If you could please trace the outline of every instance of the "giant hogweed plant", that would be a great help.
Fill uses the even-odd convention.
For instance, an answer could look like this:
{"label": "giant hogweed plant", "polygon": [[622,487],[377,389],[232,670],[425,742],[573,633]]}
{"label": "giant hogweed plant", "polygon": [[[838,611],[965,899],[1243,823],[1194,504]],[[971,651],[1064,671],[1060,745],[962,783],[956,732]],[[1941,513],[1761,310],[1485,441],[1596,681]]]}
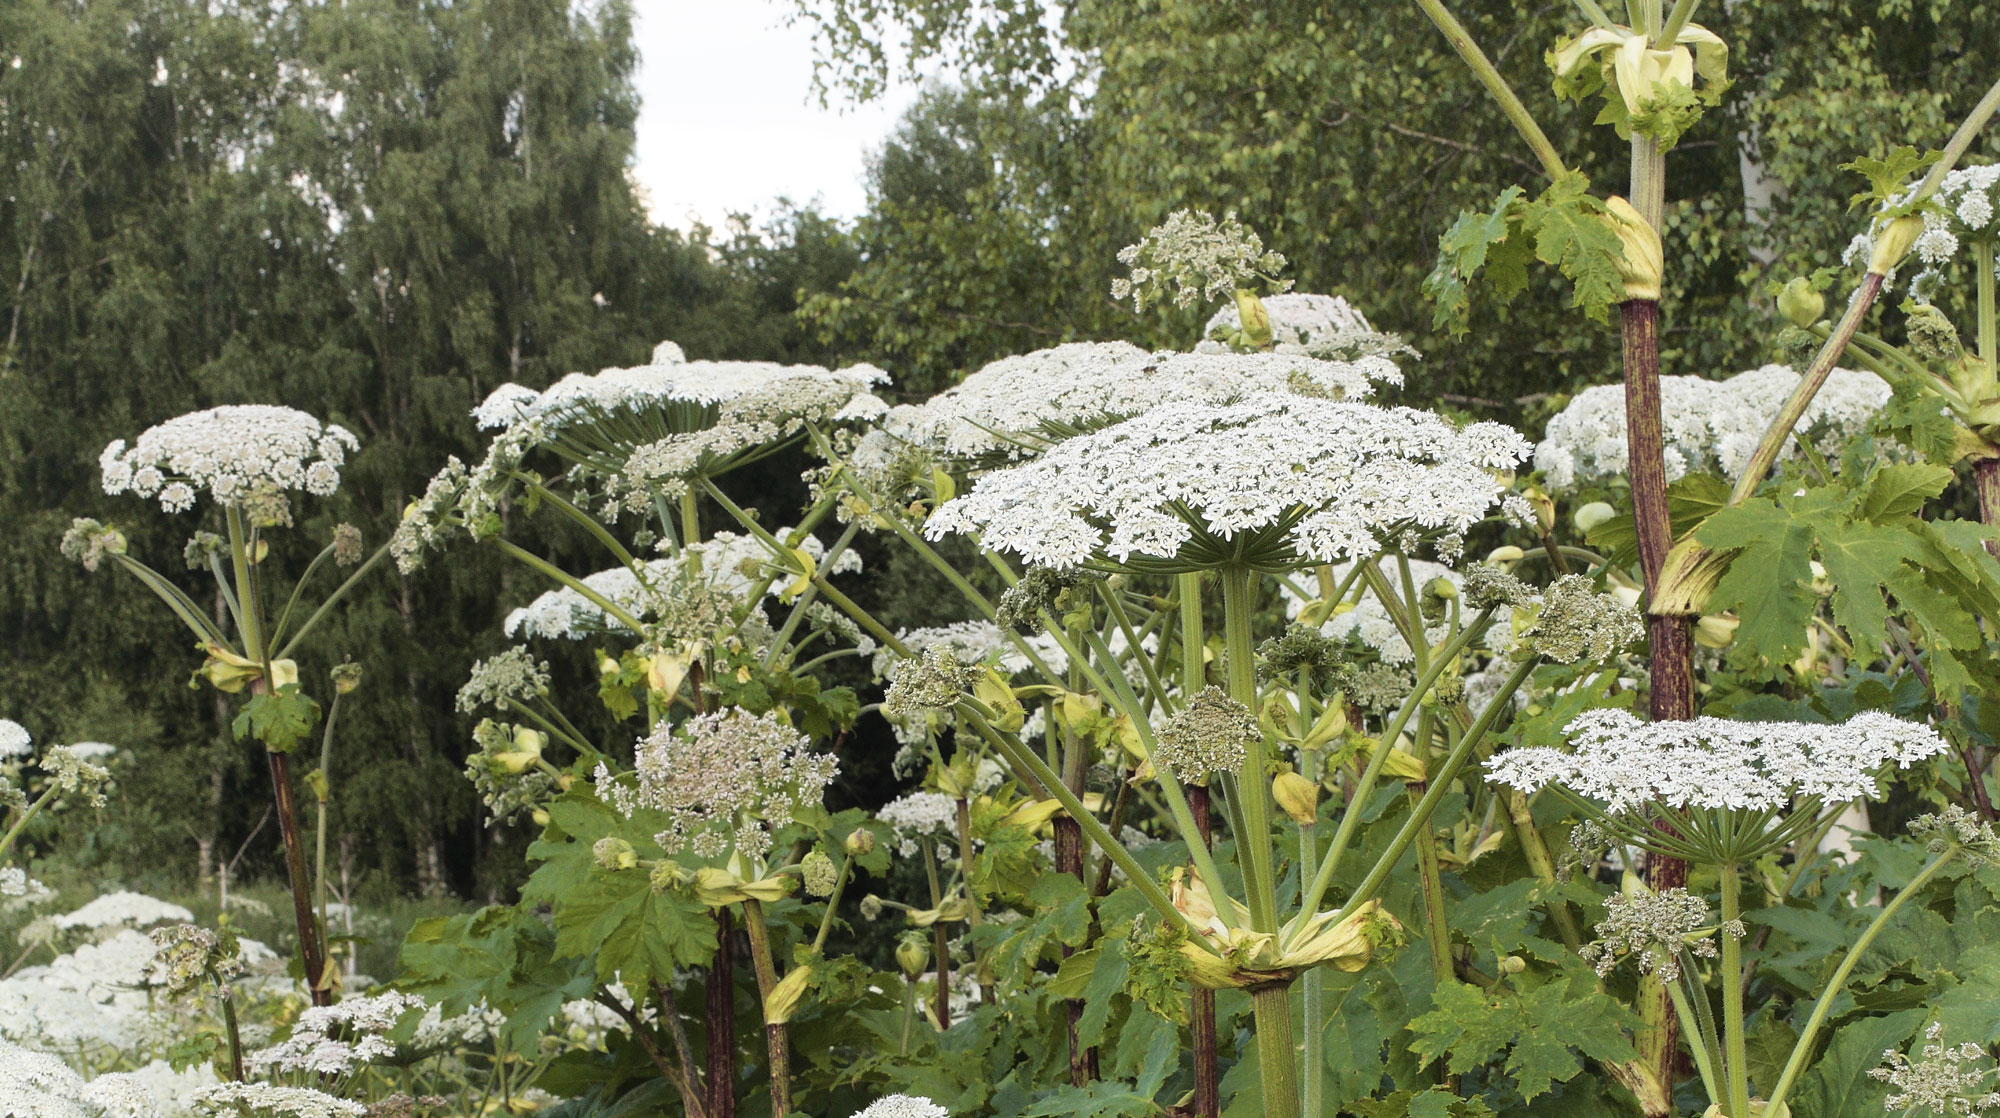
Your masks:
{"label": "giant hogweed plant", "polygon": [[[155,501],[169,515],[184,516],[211,505],[210,527],[193,530],[183,555],[188,571],[212,577],[216,607],[212,612],[173,579],[129,551],[126,535],[113,525],[79,517],[61,540],[62,552],[92,572],[108,564],[137,578],[186,626],[203,658],[192,679],[229,694],[249,694],[231,727],[238,740],[255,740],[265,750],[295,913],[302,971],[317,1005],[330,1002],[337,978],[328,964],[324,926],[315,908],[289,755],[309,740],[320,720],[321,706],[302,690],[294,654],[322,619],[387,554],[386,545],[368,556],[357,528],[340,523],[288,590],[272,567],[275,534],[295,527],[294,500],[330,496],[337,490],[346,456],[359,446],[349,431],[288,407],[234,404],[191,413],[151,427],[129,445],[122,438],[108,445],[99,459],[104,492]],[[320,586],[343,569],[349,572],[329,589]]]}

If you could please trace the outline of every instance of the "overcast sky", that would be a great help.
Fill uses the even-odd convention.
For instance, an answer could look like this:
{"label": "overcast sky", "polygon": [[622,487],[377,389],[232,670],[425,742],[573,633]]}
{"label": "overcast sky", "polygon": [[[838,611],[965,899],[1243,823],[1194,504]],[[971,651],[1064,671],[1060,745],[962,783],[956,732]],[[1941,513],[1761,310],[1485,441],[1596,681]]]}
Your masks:
{"label": "overcast sky", "polygon": [[812,88],[813,45],[808,25],[784,26],[791,5],[770,0],[646,0],[635,5],[635,40],[642,59],[636,80],[642,103],[637,128],[635,177],[648,194],[655,221],[685,230],[696,218],[717,227],[733,209],[768,214],[772,200],[783,195],[803,204],[817,198],[830,215],[853,216],[865,209],[864,154],[880,143],[915,96],[914,86],[898,86],[876,103],[820,109]]}

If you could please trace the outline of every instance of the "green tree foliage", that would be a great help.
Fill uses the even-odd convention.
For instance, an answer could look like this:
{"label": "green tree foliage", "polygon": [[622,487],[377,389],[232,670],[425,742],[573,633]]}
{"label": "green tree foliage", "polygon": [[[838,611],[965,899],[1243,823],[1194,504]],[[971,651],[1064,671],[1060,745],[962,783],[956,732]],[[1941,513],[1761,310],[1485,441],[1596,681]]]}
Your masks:
{"label": "green tree foliage", "polygon": [[[196,662],[183,634],[136,583],[88,575],[58,558],[54,543],[73,514],[117,522],[141,552],[171,570],[188,532],[214,526],[99,493],[94,461],[101,446],[183,412],[224,403],[284,403],[352,428],[363,442],[335,499],[312,503],[284,561],[295,571],[344,519],[379,544],[445,455],[477,452],[469,410],[503,381],[542,386],[570,371],[639,361],[661,337],[679,339],[693,357],[808,358],[813,342],[792,320],[797,289],[834,284],[853,261],[840,232],[818,214],[788,208],[761,230],[742,225],[715,247],[704,229],[685,237],[650,225],[627,179],[635,112],[629,18],[623,3],[578,7],[553,0],[231,4],[218,11],[162,0],[25,1],[0,11],[0,379],[10,405],[0,412],[0,620],[9,653],[0,659],[0,707],[48,740],[109,739],[130,752],[114,873],[185,872],[236,850],[271,794],[227,729],[233,712],[209,691],[160,685]],[[365,666],[364,685],[347,700],[333,754],[331,831],[361,872],[378,868],[427,887],[470,885],[489,844],[458,771],[467,733],[450,700],[469,663],[499,642],[498,613],[545,589],[489,554],[471,553],[405,581],[385,569],[318,634],[301,668],[305,692],[326,695],[325,671],[348,655]]]}
{"label": "green tree foliage", "polygon": [[[1616,379],[1616,330],[1574,327],[1566,281],[1536,272],[1525,295],[1503,306],[1499,290],[1473,294],[1467,337],[1451,339],[1416,293],[1438,257],[1438,241],[1462,211],[1490,211],[1503,186],[1522,183],[1532,197],[1551,184],[1416,4],[1330,5],[1312,0],[1226,5],[1192,0],[1105,0],[1070,5],[1027,0],[973,7],[933,0],[795,0],[822,38],[822,80],[831,93],[871,96],[894,72],[882,43],[904,39],[911,73],[943,62],[968,88],[927,95],[880,160],[873,213],[860,224],[868,260],[837,296],[808,305],[841,338],[869,339],[934,379],[1027,342],[1133,334],[1106,296],[1115,252],[1175,208],[1233,209],[1291,259],[1299,289],[1346,294],[1382,329],[1401,331],[1426,354],[1421,395],[1460,394],[1503,400]],[[1815,0],[1775,13],[1752,5],[1704,7],[1701,21],[1730,43],[1732,88],[1678,143],[1668,188],[1663,372],[1723,375],[1767,360],[1769,303],[1743,297],[1756,281],[1832,263],[1858,226],[1841,205],[1857,184],[1839,165],[1917,138],[1938,144],[1983,89],[2000,55],[2000,32],[1970,6]],[[1452,6],[1546,126],[1563,158],[1604,192],[1624,190],[1624,147],[1583,108],[1558,105],[1539,49],[1583,25],[1566,7],[1481,0]],[[1134,340],[1184,344],[1192,324],[1158,311]],[[907,185],[912,170],[934,187],[927,193]]]}

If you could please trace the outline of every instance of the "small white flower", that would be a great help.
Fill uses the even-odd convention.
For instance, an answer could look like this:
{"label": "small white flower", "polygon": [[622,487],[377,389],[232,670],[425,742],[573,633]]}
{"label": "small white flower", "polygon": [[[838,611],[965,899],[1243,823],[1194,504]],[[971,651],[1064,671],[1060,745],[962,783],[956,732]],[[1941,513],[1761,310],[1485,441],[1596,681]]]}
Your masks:
{"label": "small white flower", "polygon": [[28,731],[18,723],[7,719],[0,719],[0,761],[31,755],[32,749],[32,738]]}
{"label": "small white flower", "polygon": [[99,459],[104,490],[110,495],[129,491],[148,497],[157,492],[162,507],[169,512],[185,511],[193,506],[197,489],[205,487],[219,503],[232,504],[249,492],[264,488],[305,489],[321,497],[337,490],[339,479],[338,468],[347,452],[359,447],[352,433],[291,408],[263,405],[233,405],[187,414],[149,428],[128,448],[122,439],[109,444]]}

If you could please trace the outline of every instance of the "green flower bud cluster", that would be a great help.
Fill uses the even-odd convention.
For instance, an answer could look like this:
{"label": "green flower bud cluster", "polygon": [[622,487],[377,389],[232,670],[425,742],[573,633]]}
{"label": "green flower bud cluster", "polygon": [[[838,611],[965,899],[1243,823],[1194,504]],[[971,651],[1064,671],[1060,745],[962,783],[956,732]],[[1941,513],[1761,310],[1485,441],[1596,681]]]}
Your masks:
{"label": "green flower bud cluster", "polygon": [[1250,709],[1212,684],[1196,694],[1184,709],[1176,713],[1160,731],[1153,762],[1187,783],[1204,784],[1211,772],[1236,770],[1244,762],[1249,747],[1261,741],[1261,733]]}

